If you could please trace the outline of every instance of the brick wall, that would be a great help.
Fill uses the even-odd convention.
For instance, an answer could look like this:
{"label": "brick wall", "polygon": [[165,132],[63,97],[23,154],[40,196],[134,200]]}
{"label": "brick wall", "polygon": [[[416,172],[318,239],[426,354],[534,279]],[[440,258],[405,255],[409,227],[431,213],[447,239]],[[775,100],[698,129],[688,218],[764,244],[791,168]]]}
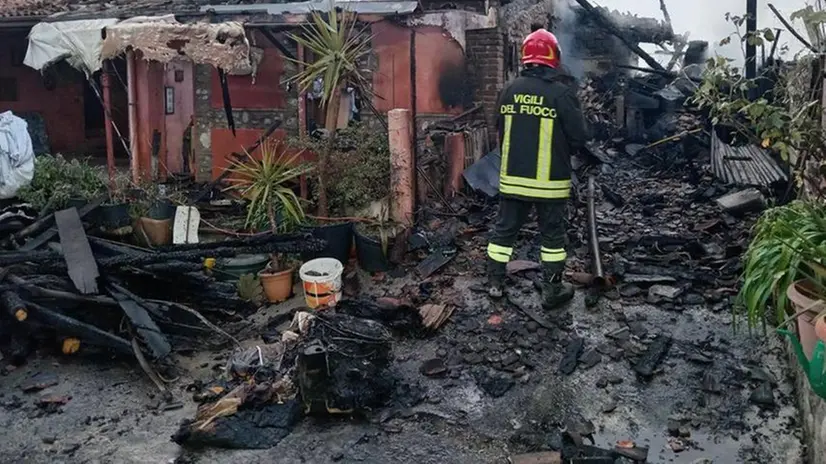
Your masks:
{"label": "brick wall", "polygon": [[505,82],[505,37],[499,29],[485,29],[466,31],[466,50],[471,70],[472,83],[475,90],[475,103],[483,105],[483,110],[490,129],[491,138],[495,138],[495,116],[498,110],[496,106],[499,93]]}

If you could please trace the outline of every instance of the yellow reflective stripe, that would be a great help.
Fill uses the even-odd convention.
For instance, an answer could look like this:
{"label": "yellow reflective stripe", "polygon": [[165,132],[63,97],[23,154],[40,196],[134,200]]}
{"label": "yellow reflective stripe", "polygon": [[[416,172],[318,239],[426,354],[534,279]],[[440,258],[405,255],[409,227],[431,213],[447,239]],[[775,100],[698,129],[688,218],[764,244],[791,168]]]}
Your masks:
{"label": "yellow reflective stripe", "polygon": [[489,243],[487,249],[487,253],[489,257],[493,260],[498,262],[505,263],[509,262],[514,248],[501,246],[493,243]]}
{"label": "yellow reflective stripe", "polygon": [[500,182],[500,193],[507,195],[515,195],[528,198],[547,199],[567,199],[570,195],[570,189],[558,189],[546,190],[528,187],[515,186],[506,184]]}
{"label": "yellow reflective stripe", "polygon": [[512,185],[538,189],[567,190],[571,188],[571,180],[546,180],[542,181],[535,179],[514,176],[506,175],[501,175],[500,181],[507,184]]}
{"label": "yellow reflective stripe", "polygon": [[551,249],[543,247],[541,249],[541,260],[544,262],[559,262],[567,260],[567,254],[565,249]]}
{"label": "yellow reflective stripe", "polygon": [[550,177],[552,158],[552,151],[554,119],[544,118],[540,120],[538,152],[537,153],[537,171],[536,180],[541,181],[548,181]]}
{"label": "yellow reflective stripe", "polygon": [[503,138],[501,150],[501,161],[500,174],[506,177],[507,173],[508,160],[510,148],[510,139],[513,115],[504,115],[504,121]]}

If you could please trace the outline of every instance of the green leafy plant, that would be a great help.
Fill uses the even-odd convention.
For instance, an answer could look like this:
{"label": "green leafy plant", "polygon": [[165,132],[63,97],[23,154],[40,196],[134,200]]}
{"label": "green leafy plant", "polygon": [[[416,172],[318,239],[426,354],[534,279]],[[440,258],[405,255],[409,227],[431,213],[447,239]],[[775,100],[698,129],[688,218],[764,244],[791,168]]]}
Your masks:
{"label": "green leafy plant", "polygon": [[[390,173],[391,169],[389,143],[386,132],[373,130],[364,123],[357,123],[339,131],[330,152],[331,158],[336,160],[327,167],[330,179],[335,181],[326,184],[329,202],[329,214],[341,216],[350,216],[374,202],[386,198],[390,191]],[[327,148],[327,140],[307,139],[291,141],[291,143],[302,147],[317,154]],[[317,200],[320,196],[319,185],[316,183],[313,195]]]}
{"label": "green leafy plant", "polygon": [[325,127],[328,135],[329,145],[317,152],[319,158],[317,173],[319,185],[318,211],[320,216],[328,216],[329,212],[327,186],[330,182],[328,168],[338,121],[338,115],[341,102],[341,92],[345,85],[352,85],[368,98],[372,97],[369,73],[363,66],[371,50],[370,46],[371,36],[366,33],[367,28],[358,26],[356,14],[348,11],[337,11],[332,1],[329,14],[314,10],[310,16],[310,22],[298,33],[289,36],[305,49],[306,55],[312,57],[312,61],[295,61],[303,68],[290,79],[298,84],[302,92],[309,90],[317,80],[321,80],[322,84],[321,102],[325,112]]}
{"label": "green leafy plant", "polygon": [[252,274],[245,274],[240,276],[237,285],[237,290],[239,297],[245,301],[251,302],[257,304],[263,303],[265,299],[263,288],[258,277]]}
{"label": "green leafy plant", "polygon": [[91,165],[85,160],[74,159],[68,160],[59,154],[53,155],[44,154],[37,157],[35,161],[35,172],[31,183],[19,191],[18,197],[40,210],[56,210],[66,207],[70,199],[77,198],[90,201],[106,193],[106,186],[102,167]]}
{"label": "green leafy plant", "polygon": [[291,269],[295,269],[299,266],[300,261],[293,257],[288,255],[278,254],[272,254],[270,261],[265,269],[265,272],[270,273],[278,273]]}
{"label": "green leafy plant", "polygon": [[[760,88],[762,76],[747,80],[742,69],[733,65],[734,60],[719,56],[709,59],[700,84],[692,98],[699,107],[708,111],[713,124],[732,127],[740,137],[774,151],[787,161],[794,161],[793,168],[797,185],[803,185],[810,160],[814,165],[814,171],[824,170],[826,163],[823,158],[825,141],[821,121],[821,94],[817,87],[810,85],[812,62],[816,57],[812,55],[795,60],[794,65],[774,66],[779,71],[778,82],[771,92],[751,98],[755,90]],[[742,50],[747,44],[758,46],[770,44],[778,39],[773,29],[762,29],[749,34],[742,31],[747,17],[727,14],[726,19],[733,24],[735,31],[720,42],[725,45],[737,39]],[[820,43],[826,16],[822,10],[808,7],[793,13],[792,18],[802,19],[810,34]]]}
{"label": "green leafy plant", "polygon": [[779,325],[785,321],[789,312],[789,303],[785,292],[791,284],[802,278],[808,279],[826,294],[824,283],[826,256],[826,209],[812,203],[797,201],[787,205],[773,208],[765,212],[755,225],[753,239],[745,255],[743,285],[738,296],[738,308],[745,309],[749,327],[765,326],[767,312],[766,308],[770,305],[775,309],[774,322]]}
{"label": "green leafy plant", "polygon": [[241,160],[234,160],[227,169],[231,173],[229,189],[238,192],[242,198],[248,202],[245,227],[260,230],[271,230],[277,232],[285,232],[303,221],[305,216],[301,202],[289,184],[300,176],[311,171],[311,167],[300,163],[301,152],[290,155],[280,149],[281,143],[268,141],[260,146],[261,157],[259,160],[248,152]]}

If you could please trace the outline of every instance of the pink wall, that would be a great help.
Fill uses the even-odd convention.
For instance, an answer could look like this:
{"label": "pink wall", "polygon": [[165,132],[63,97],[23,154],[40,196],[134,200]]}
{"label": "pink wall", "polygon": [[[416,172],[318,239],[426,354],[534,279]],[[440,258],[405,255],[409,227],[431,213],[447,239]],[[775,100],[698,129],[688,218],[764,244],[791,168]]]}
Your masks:
{"label": "pink wall", "polygon": [[[152,178],[156,175],[165,178],[168,174],[182,172],[184,164],[182,150],[184,132],[194,114],[194,83],[193,76],[194,68],[190,62],[175,62],[165,65],[161,63],[146,61],[137,55],[135,62],[136,101],[138,119],[137,124],[137,147],[142,177]],[[161,134],[160,147],[158,154],[158,172],[152,172],[152,141],[155,130]],[[174,105],[172,114],[166,114],[165,87],[172,87],[174,91]],[[177,75],[182,81],[176,83],[176,71],[182,71]]]}
{"label": "pink wall", "polygon": [[135,61],[136,101],[136,111],[138,118],[136,125],[138,158],[142,177],[151,179],[155,176],[152,170],[152,146],[153,132],[158,131],[161,135],[160,147],[163,151],[165,137],[163,90],[165,75],[163,67],[160,63],[147,61],[136,54]]}
{"label": "pink wall", "polygon": [[174,105],[173,114],[165,114],[166,153],[164,165],[160,169],[162,177],[167,173],[179,173],[183,171],[184,165],[184,156],[190,155],[182,153],[184,133],[194,117],[194,65],[188,61],[176,61],[168,64],[165,77],[165,86],[174,89]]}

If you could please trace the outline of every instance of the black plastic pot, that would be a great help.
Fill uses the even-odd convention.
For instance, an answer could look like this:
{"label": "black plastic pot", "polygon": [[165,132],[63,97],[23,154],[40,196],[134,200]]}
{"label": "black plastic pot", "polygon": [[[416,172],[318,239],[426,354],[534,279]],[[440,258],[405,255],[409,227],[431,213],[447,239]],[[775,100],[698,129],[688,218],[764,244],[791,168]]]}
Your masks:
{"label": "black plastic pot", "polygon": [[152,205],[149,209],[147,213],[147,217],[157,220],[164,220],[173,218],[175,214],[176,210],[176,205],[168,200],[159,200]]}
{"label": "black plastic pot", "polygon": [[[356,250],[359,267],[368,272],[374,273],[381,272],[387,272],[392,268],[392,264],[383,250],[381,241],[362,234],[357,230],[355,230],[355,236]],[[387,246],[388,252],[393,246],[393,239],[389,237]]]}
{"label": "black plastic pot", "polygon": [[106,228],[115,229],[130,225],[132,221],[130,216],[129,205],[126,203],[116,203],[118,204],[101,205],[96,209],[94,222],[98,225]]}
{"label": "black plastic pot", "polygon": [[67,201],[66,206],[66,208],[69,208],[74,207],[79,210],[89,202],[86,199],[82,198],[71,198]]}
{"label": "black plastic pot", "polygon": [[338,224],[309,227],[305,227],[304,230],[308,231],[316,238],[327,241],[327,245],[321,252],[304,254],[302,258],[306,261],[317,258],[332,258],[336,259],[345,265],[349,262],[350,254],[353,242],[353,232],[354,228],[352,223],[347,222]]}

